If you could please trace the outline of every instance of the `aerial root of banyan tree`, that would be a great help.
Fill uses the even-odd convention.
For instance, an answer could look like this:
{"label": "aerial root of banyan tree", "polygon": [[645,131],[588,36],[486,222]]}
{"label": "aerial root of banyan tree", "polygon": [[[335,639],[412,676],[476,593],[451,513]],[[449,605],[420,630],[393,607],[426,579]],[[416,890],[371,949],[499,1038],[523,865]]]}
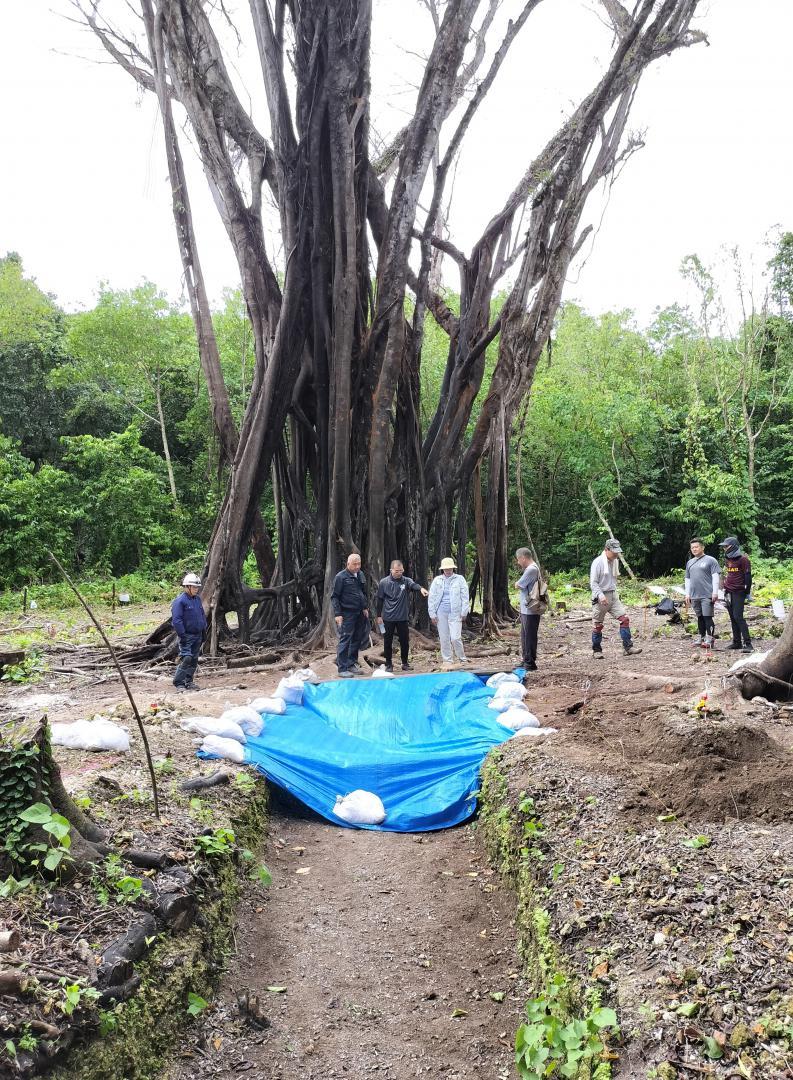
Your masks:
{"label": "aerial root of banyan tree", "polygon": [[742,696],[748,700],[760,695],[769,700],[784,701],[793,700],[793,607],[787,616],[782,635],[767,657],[758,665],[749,665],[738,671],[735,676],[740,680]]}

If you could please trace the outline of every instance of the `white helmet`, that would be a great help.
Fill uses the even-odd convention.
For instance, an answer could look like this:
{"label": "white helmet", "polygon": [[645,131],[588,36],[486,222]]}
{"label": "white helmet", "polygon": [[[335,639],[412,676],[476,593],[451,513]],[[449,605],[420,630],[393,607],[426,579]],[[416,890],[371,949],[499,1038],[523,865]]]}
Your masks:
{"label": "white helmet", "polygon": [[195,573],[187,573],[183,579],[182,584],[184,586],[191,586],[199,587],[203,586],[201,580]]}

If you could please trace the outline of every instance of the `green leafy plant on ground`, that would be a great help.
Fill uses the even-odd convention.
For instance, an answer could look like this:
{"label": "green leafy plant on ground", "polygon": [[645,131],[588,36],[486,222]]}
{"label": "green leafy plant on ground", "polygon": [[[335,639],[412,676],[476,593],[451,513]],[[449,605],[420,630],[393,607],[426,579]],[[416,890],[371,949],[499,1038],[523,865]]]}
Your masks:
{"label": "green leafy plant on ground", "polygon": [[0,681],[17,683],[19,684],[33,681],[48,670],[47,665],[39,653],[33,652],[18,663],[7,665],[2,669],[3,673]]}
{"label": "green leafy plant on ground", "polygon": [[605,1035],[617,1031],[617,1017],[613,1008],[593,1007],[585,1016],[564,1022],[559,997],[567,985],[565,977],[558,973],[551,978],[540,996],[529,1001],[526,1006],[527,1021],[518,1028],[515,1041],[515,1063],[522,1080],[543,1080],[549,1076],[575,1077],[584,1062],[600,1057],[606,1049]]}

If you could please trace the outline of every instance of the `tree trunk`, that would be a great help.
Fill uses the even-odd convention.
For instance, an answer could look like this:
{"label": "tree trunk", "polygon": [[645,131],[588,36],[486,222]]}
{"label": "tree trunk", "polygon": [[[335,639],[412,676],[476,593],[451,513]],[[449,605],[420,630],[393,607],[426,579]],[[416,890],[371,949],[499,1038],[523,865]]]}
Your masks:
{"label": "tree trunk", "polygon": [[793,606],[786,617],[783,633],[770,653],[760,665],[739,669],[738,676],[740,680],[742,697],[749,699],[760,695],[770,700],[793,700]]}
{"label": "tree trunk", "polygon": [[[317,644],[335,642],[327,588],[349,551],[359,551],[373,583],[398,556],[421,581],[457,539],[457,559],[464,568],[471,485],[486,628],[511,614],[508,570],[509,438],[553,322],[570,262],[588,233],[578,229],[588,196],[641,142],[622,138],[643,70],[664,56],[705,39],[690,27],[698,0],[640,0],[633,10],[602,0],[614,30],[613,52],[596,84],[533,160],[466,256],[443,233],[445,186],[472,120],[538,0],[523,0],[493,49],[485,48],[498,3],[457,0],[434,12],[435,34],[408,123],[375,155],[369,131],[372,0],[305,0],[300,4],[249,0],[272,138],[261,135],[234,88],[212,20],[224,18],[223,8],[193,0],[141,0],[150,55],[87,6],[86,20],[113,58],[147,91],[155,91],[163,121],[177,235],[216,428],[229,478],[208,548],[202,597],[212,624],[212,649],[226,632],[225,613],[237,612],[240,640],[256,640],[298,626]],[[200,268],[172,105],[182,107],[239,271],[254,344],[255,364],[239,438],[231,420]],[[421,404],[421,359],[427,311],[450,338],[438,401]],[[261,500],[272,471],[277,475],[278,572],[261,522]],[[460,275],[459,315],[438,294],[438,253],[457,265]],[[276,274],[266,242],[264,186],[276,207],[285,262]],[[255,543],[262,588],[244,587],[240,571],[250,544]],[[514,268],[513,283],[497,318],[491,310],[498,286]],[[485,460],[490,482],[483,507],[479,469]],[[485,386],[489,346],[496,362]]]}
{"label": "tree trunk", "polygon": [[69,878],[90,863],[101,861],[104,856],[98,845],[105,841],[105,834],[70,798],[63,785],[59,768],[52,755],[47,718],[43,717],[12,722],[4,732],[0,752],[0,831],[7,840],[6,850],[0,853],[0,872],[20,874],[33,871],[43,863],[46,853],[32,848],[36,843],[51,846],[52,838],[37,825],[23,822],[18,815],[36,803],[48,804],[54,812],[65,817],[71,826],[68,856],[56,871],[61,880]]}

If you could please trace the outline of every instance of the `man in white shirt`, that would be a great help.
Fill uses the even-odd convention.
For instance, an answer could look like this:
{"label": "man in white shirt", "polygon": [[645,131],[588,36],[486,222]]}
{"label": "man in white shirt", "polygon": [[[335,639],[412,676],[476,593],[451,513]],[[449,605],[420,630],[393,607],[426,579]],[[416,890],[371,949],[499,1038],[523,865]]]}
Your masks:
{"label": "man in white shirt", "polygon": [[592,646],[594,659],[603,659],[602,638],[605,617],[607,613],[617,619],[625,655],[639,654],[642,650],[633,646],[630,628],[630,621],[626,610],[619,598],[617,590],[617,582],[619,563],[618,557],[623,551],[617,539],[611,538],[606,541],[604,551],[591,563],[590,578],[593,617]]}

